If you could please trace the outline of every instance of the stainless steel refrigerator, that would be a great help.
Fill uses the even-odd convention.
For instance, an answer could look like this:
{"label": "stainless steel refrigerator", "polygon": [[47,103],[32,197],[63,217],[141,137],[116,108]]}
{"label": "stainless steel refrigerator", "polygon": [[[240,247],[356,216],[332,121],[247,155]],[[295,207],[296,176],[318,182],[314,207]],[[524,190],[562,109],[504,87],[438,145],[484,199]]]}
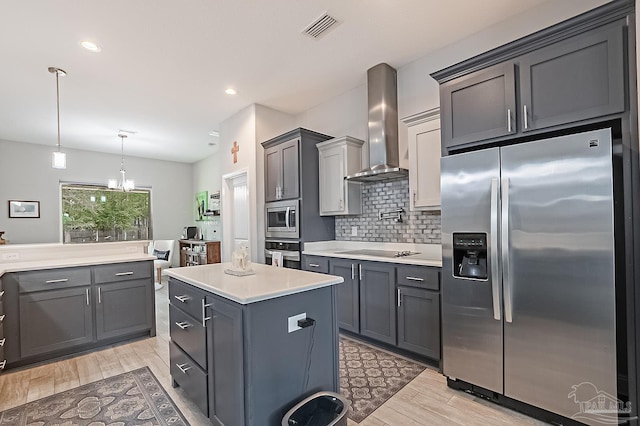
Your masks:
{"label": "stainless steel refrigerator", "polygon": [[609,399],[617,398],[614,260],[614,227],[611,129],[595,131],[454,155],[442,159],[442,248],[443,252],[442,299],[443,372],[450,378],[463,381],[552,412],[591,424],[590,416],[580,416],[582,396],[574,394],[581,384],[590,384]]}

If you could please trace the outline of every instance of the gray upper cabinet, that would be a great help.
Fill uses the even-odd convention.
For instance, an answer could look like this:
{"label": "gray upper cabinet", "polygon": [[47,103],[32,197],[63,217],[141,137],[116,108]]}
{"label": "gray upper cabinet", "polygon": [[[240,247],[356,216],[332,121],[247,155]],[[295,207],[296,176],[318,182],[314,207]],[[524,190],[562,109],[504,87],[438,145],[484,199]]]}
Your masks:
{"label": "gray upper cabinet", "polygon": [[297,138],[265,149],[265,202],[274,201],[299,197],[299,139]]}
{"label": "gray upper cabinet", "polygon": [[360,333],[360,307],[359,282],[357,273],[358,265],[356,261],[352,261],[332,258],[329,262],[329,273],[332,275],[340,276],[344,279],[344,283],[337,285],[337,298],[338,324],[339,328],[356,333]]}
{"label": "gray upper cabinet", "polygon": [[406,287],[398,287],[398,347],[438,360],[440,359],[440,296],[438,292],[418,288]]}
{"label": "gray upper cabinet", "polygon": [[360,334],[392,345],[396,345],[396,287],[395,266],[376,262],[360,262],[358,274],[360,278]]}
{"label": "gray upper cabinet", "polygon": [[150,329],[154,320],[150,300],[152,300],[152,285],[149,279],[141,279],[97,285],[95,290],[96,322],[97,339],[100,340],[125,335]]}
{"label": "gray upper cabinet", "polygon": [[440,90],[441,106],[441,121],[443,141],[443,146],[447,147],[465,144],[470,142],[494,138],[511,134],[515,132],[516,95],[514,73],[515,67],[513,63],[505,63],[481,70],[449,82],[442,85]]}
{"label": "gray upper cabinet", "polygon": [[562,24],[553,29],[543,30],[524,39],[518,40],[432,74],[440,84],[442,146],[444,154],[459,149],[486,143],[500,142],[509,138],[547,130],[561,130],[581,124],[589,124],[600,118],[612,118],[625,111],[625,64],[627,23],[618,17],[607,22],[602,19],[585,15],[583,24],[572,27]]}
{"label": "gray upper cabinet", "polygon": [[91,298],[91,290],[88,286],[21,294],[19,299],[20,315],[20,334],[21,356],[26,357],[57,351],[93,342],[93,328]]}
{"label": "gray upper cabinet", "polygon": [[528,54],[519,59],[520,71],[520,91],[522,107],[521,112],[523,118],[520,123],[523,132],[599,117],[624,111],[624,80],[623,29],[619,24],[574,37]]}

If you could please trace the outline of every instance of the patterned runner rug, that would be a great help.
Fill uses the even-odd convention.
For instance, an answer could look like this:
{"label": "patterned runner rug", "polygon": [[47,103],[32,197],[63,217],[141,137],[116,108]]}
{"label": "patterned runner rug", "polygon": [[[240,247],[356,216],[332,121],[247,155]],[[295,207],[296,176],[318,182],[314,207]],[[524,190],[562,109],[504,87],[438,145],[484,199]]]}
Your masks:
{"label": "patterned runner rug", "polygon": [[340,368],[340,393],[351,402],[347,418],[359,423],[423,371],[427,368],[421,364],[392,354],[344,336],[340,336],[339,364]]}
{"label": "patterned runner rug", "polygon": [[188,422],[148,368],[144,367],[139,369],[85,385],[10,409],[0,413],[0,426],[18,426],[35,425],[39,426],[68,425],[102,425],[125,426],[133,425],[150,426],[189,426]]}

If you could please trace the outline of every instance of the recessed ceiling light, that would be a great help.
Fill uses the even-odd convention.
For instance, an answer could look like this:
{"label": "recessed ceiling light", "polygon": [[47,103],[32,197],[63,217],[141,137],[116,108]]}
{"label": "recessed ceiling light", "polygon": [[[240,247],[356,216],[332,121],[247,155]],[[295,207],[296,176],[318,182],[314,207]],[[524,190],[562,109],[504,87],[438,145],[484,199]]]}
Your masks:
{"label": "recessed ceiling light", "polygon": [[229,95],[233,95],[237,94],[237,91],[233,88],[227,88],[225,91],[225,93]]}
{"label": "recessed ceiling light", "polygon": [[96,53],[101,51],[101,49],[96,43],[89,41],[83,41],[80,43],[82,47],[89,51],[94,52]]}
{"label": "recessed ceiling light", "polygon": [[212,147],[215,146],[216,146],[216,144],[212,142],[209,142],[208,145]]}
{"label": "recessed ceiling light", "polygon": [[209,132],[208,135],[214,137],[219,137],[219,133],[220,132],[213,130]]}

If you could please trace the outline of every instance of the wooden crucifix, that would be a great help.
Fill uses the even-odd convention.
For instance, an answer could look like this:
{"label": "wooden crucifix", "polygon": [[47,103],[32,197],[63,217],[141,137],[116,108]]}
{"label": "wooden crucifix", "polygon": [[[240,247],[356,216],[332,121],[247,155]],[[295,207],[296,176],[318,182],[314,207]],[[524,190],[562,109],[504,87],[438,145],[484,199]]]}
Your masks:
{"label": "wooden crucifix", "polygon": [[237,154],[239,150],[239,146],[236,140],[233,143],[233,148],[232,146],[231,152],[233,155],[233,162],[234,164],[237,163]]}

